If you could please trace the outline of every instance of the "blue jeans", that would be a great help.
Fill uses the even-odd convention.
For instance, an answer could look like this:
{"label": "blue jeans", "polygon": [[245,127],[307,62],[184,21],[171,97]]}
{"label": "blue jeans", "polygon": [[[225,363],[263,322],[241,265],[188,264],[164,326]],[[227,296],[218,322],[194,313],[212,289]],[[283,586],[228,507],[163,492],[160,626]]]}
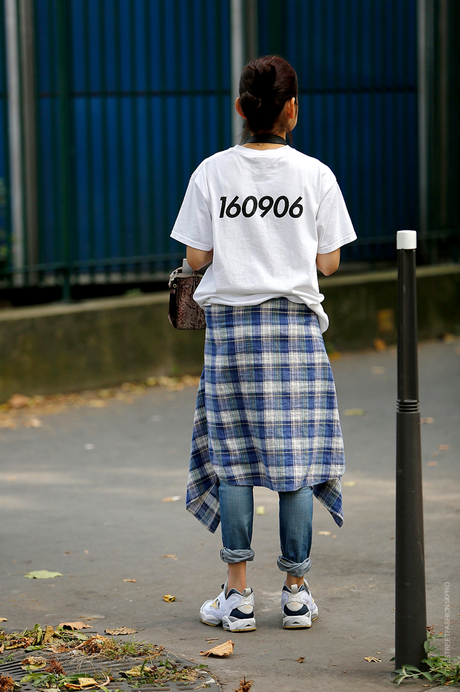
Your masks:
{"label": "blue jeans", "polygon": [[[312,536],[313,493],[312,487],[307,486],[292,492],[279,492],[279,525],[281,554],[277,561],[278,569],[296,577],[301,577],[308,572],[311,566],[310,555]],[[234,563],[254,560],[254,552],[251,547],[254,507],[252,486],[239,486],[220,481],[219,492],[223,549],[221,551],[221,559],[227,563]]]}

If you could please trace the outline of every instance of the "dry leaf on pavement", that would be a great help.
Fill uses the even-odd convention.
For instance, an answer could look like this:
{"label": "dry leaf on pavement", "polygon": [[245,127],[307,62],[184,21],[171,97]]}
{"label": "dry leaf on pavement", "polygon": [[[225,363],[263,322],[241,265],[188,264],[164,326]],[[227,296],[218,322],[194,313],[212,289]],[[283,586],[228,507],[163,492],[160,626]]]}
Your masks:
{"label": "dry leaf on pavement", "polygon": [[376,374],[380,375],[385,374],[385,368],[380,366],[373,366],[371,369],[372,374]]}
{"label": "dry leaf on pavement", "polygon": [[373,341],[373,345],[375,350],[379,352],[385,351],[387,349],[387,345],[383,340],[379,338],[375,338]]}
{"label": "dry leaf on pavement", "polygon": [[135,579],[123,579],[123,582],[127,582],[136,583],[137,580]]}
{"label": "dry leaf on pavement", "polygon": [[318,535],[323,535],[327,536],[331,535],[331,532],[329,531],[318,531]]}
{"label": "dry leaf on pavement", "polygon": [[305,659],[305,656],[302,656],[296,659],[295,660],[300,663],[303,663]]}
{"label": "dry leaf on pavement", "polygon": [[78,678],[79,684],[75,684],[68,682],[61,683],[68,689],[80,690],[89,687],[98,686],[97,681],[92,678],[88,677],[82,677]]}
{"label": "dry leaf on pavement", "polygon": [[166,602],[174,602],[176,599],[176,597],[170,594],[167,594],[163,596],[163,600]]}
{"label": "dry leaf on pavement", "polygon": [[9,399],[8,403],[11,408],[16,409],[22,408],[28,406],[30,401],[30,397],[19,394],[15,394]]}
{"label": "dry leaf on pavement", "polygon": [[450,446],[445,444],[441,444],[443,445],[439,445],[438,448],[439,451],[448,451],[450,450]]}
{"label": "dry leaf on pavement", "polygon": [[240,683],[238,688],[235,688],[234,692],[248,692],[250,691],[254,681],[250,680],[246,680],[245,675],[241,681],[240,679]]}
{"label": "dry leaf on pavement", "polygon": [[421,420],[421,424],[433,424],[434,420],[434,418],[432,417],[422,417]]}
{"label": "dry leaf on pavement", "polygon": [[44,657],[37,657],[31,656],[26,658],[21,662],[21,666],[25,669],[30,668],[32,672],[46,667],[48,662]]}
{"label": "dry leaf on pavement", "polygon": [[138,665],[126,671],[120,672],[123,677],[127,676],[134,677],[139,677],[144,673],[148,673],[152,669],[148,666],[144,665]]}
{"label": "dry leaf on pavement", "polygon": [[162,498],[163,503],[164,502],[175,502],[181,499],[181,496],[177,495],[175,496],[166,497]]}
{"label": "dry leaf on pavement", "polygon": [[368,662],[382,662],[381,659],[375,658],[377,657],[369,656],[368,657],[364,657],[364,660]]}
{"label": "dry leaf on pavement", "polygon": [[59,624],[58,627],[59,628],[74,630],[80,630],[86,628],[92,628],[92,626],[84,623],[85,622],[79,621],[77,622],[64,622]]}
{"label": "dry leaf on pavement", "polygon": [[29,419],[25,422],[24,423],[24,427],[31,428],[38,428],[42,427],[43,424],[41,420],[35,417]]}
{"label": "dry leaf on pavement", "polygon": [[37,570],[35,571],[31,571],[24,575],[26,578],[37,579],[47,579],[54,578],[59,576],[63,576],[62,573],[56,572],[51,572],[47,570]]}
{"label": "dry leaf on pavement", "polygon": [[55,634],[55,633],[54,629],[50,626],[46,626],[45,632],[42,640],[42,644],[46,644],[50,642],[51,641]]}
{"label": "dry leaf on pavement", "polygon": [[356,486],[356,481],[345,481],[341,484],[345,487],[352,487]]}
{"label": "dry leaf on pavement", "polygon": [[210,656],[223,657],[227,657],[233,653],[234,646],[234,642],[232,640],[228,640],[228,641],[215,647],[210,649],[207,651],[200,651],[200,655],[207,657]]}
{"label": "dry leaf on pavement", "polygon": [[7,622],[7,618],[1,617],[0,618],[0,622]]}
{"label": "dry leaf on pavement", "polygon": [[362,409],[354,408],[356,409],[346,409],[344,413],[345,413],[345,416],[364,416],[366,412]]}
{"label": "dry leaf on pavement", "polygon": [[133,634],[134,634],[138,631],[136,630],[131,628],[123,627],[118,627],[120,628],[110,629],[105,629],[105,633],[114,636]]}
{"label": "dry leaf on pavement", "polygon": [[166,555],[162,555],[162,558],[169,558],[175,560],[177,560],[178,559],[176,555],[174,554],[164,554]]}

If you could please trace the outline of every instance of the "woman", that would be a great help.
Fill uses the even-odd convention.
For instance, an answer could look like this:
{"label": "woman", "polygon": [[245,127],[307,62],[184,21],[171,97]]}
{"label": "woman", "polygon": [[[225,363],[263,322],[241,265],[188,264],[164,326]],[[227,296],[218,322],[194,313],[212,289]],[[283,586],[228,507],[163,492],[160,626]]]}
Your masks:
{"label": "woman", "polygon": [[192,176],[171,236],[187,246],[187,260],[195,270],[211,263],[193,297],[205,310],[207,324],[204,367],[198,392],[187,493],[187,508],[213,533],[221,520],[223,546],[220,557],[228,566],[228,579],[219,597],[204,602],[199,614],[204,624],[221,625],[232,632],[255,630],[253,590],[246,583],[246,562],[252,560],[253,485],[265,486],[279,493],[281,555],[276,564],[287,575],[281,596],[284,628],[308,628],[319,613],[304,576],[310,568],[313,493],[325,504],[339,526],[343,523],[340,478],[344,471],[343,444],[333,380],[321,333],[329,326],[318,285],[317,268],[327,276],[338,269],[341,246],[357,238],[335,177],[326,165],[285,145],[298,120],[298,78],[291,65],[278,56],[266,56],[248,63],[242,72],[236,109],[246,122],[244,136],[253,135],[245,142],[204,160]]}

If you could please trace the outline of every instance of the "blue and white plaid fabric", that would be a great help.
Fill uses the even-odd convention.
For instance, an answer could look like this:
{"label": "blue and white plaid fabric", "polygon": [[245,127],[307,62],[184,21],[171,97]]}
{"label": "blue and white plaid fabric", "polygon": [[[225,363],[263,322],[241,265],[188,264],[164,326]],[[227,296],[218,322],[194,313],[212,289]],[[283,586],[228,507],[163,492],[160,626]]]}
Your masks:
{"label": "blue and white plaid fabric", "polygon": [[187,509],[213,533],[220,523],[218,479],[237,485],[265,486],[275,491],[292,491],[311,484],[317,498],[326,506],[339,526],[343,524],[341,483],[340,479],[345,470],[343,443],[333,378],[316,314],[305,305],[280,298],[257,305],[239,307],[216,305],[205,308],[207,324],[204,365],[197,396],[186,502]]}

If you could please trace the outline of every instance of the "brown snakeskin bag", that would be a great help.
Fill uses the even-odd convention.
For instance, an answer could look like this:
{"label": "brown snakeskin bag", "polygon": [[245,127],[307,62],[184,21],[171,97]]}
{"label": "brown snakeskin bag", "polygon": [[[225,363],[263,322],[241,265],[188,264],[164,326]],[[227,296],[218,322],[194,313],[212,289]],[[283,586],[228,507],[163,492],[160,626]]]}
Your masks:
{"label": "brown snakeskin bag", "polygon": [[195,271],[182,277],[182,266],[172,272],[169,281],[170,297],[168,319],[172,326],[179,330],[191,330],[204,329],[206,325],[204,311],[193,299],[193,295],[202,278],[203,274]]}

